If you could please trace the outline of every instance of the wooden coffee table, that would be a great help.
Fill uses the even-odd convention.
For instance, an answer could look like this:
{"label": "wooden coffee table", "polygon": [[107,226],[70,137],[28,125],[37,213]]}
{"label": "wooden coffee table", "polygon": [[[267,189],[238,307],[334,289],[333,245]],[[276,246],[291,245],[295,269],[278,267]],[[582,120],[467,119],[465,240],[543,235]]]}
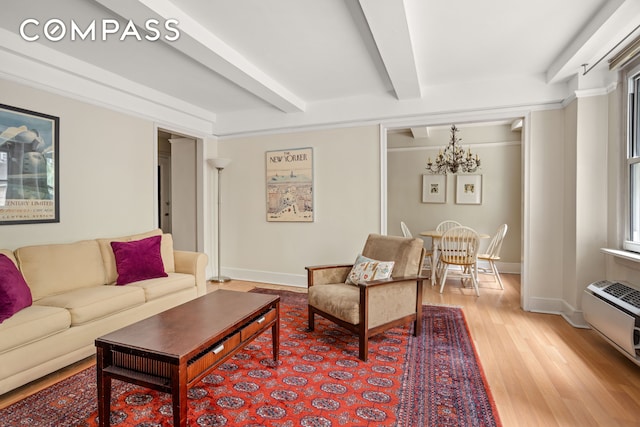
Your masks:
{"label": "wooden coffee table", "polygon": [[111,379],[116,379],[172,394],[174,426],[186,426],[187,416],[187,390],[214,369],[271,326],[272,333],[273,359],[277,362],[279,345],[279,296],[223,290],[218,290],[96,339],[97,357],[98,411],[100,426],[110,426]]}

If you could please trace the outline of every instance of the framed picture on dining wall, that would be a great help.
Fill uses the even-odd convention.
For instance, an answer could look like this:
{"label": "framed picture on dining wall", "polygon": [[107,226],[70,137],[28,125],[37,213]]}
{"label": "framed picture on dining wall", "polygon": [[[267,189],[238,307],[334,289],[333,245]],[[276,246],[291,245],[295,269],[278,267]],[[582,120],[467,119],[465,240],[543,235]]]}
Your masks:
{"label": "framed picture on dining wall", "polygon": [[59,117],[6,105],[0,104],[0,225],[6,225],[36,223],[54,223],[59,221]]}
{"label": "framed picture on dining wall", "polygon": [[446,175],[439,175],[423,174],[422,193],[422,203],[446,203]]}
{"label": "framed picture on dining wall", "polygon": [[482,204],[482,175],[456,175],[456,204]]}
{"label": "framed picture on dining wall", "polygon": [[266,152],[267,222],[314,222],[313,170],[313,148],[302,148]]}

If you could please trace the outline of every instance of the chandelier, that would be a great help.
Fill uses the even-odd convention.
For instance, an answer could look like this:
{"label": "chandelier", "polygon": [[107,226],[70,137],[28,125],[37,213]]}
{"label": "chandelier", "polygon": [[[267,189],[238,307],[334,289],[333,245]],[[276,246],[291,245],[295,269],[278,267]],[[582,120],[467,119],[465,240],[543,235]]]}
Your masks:
{"label": "chandelier", "polygon": [[458,144],[462,139],[455,137],[458,130],[456,126],[452,124],[451,129],[451,135],[449,144],[445,149],[440,151],[434,163],[429,156],[426,169],[431,173],[437,174],[458,173],[458,172],[467,173],[475,172],[480,166],[480,160],[477,155],[473,156],[469,147],[467,152]]}

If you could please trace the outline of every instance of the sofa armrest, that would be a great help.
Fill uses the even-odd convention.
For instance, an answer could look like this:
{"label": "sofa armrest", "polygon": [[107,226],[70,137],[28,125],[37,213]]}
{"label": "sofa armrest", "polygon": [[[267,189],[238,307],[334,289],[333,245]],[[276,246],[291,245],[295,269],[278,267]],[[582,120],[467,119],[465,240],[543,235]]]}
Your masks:
{"label": "sofa armrest", "polygon": [[206,276],[206,266],[208,262],[208,256],[204,253],[186,251],[174,250],[175,269],[177,273],[191,274],[195,276],[197,291],[197,295],[200,296],[205,295],[207,291]]}
{"label": "sofa armrest", "polygon": [[315,285],[343,283],[346,281],[347,277],[353,266],[353,264],[344,264],[342,265],[322,265],[305,267],[308,273],[308,287]]}

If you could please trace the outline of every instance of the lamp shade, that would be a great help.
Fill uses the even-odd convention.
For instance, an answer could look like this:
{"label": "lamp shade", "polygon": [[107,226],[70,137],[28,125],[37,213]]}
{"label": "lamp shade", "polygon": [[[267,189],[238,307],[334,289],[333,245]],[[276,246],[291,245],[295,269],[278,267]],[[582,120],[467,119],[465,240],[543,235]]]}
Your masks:
{"label": "lamp shade", "polygon": [[208,164],[213,167],[217,169],[224,169],[231,161],[231,159],[225,158],[213,158],[207,160]]}

